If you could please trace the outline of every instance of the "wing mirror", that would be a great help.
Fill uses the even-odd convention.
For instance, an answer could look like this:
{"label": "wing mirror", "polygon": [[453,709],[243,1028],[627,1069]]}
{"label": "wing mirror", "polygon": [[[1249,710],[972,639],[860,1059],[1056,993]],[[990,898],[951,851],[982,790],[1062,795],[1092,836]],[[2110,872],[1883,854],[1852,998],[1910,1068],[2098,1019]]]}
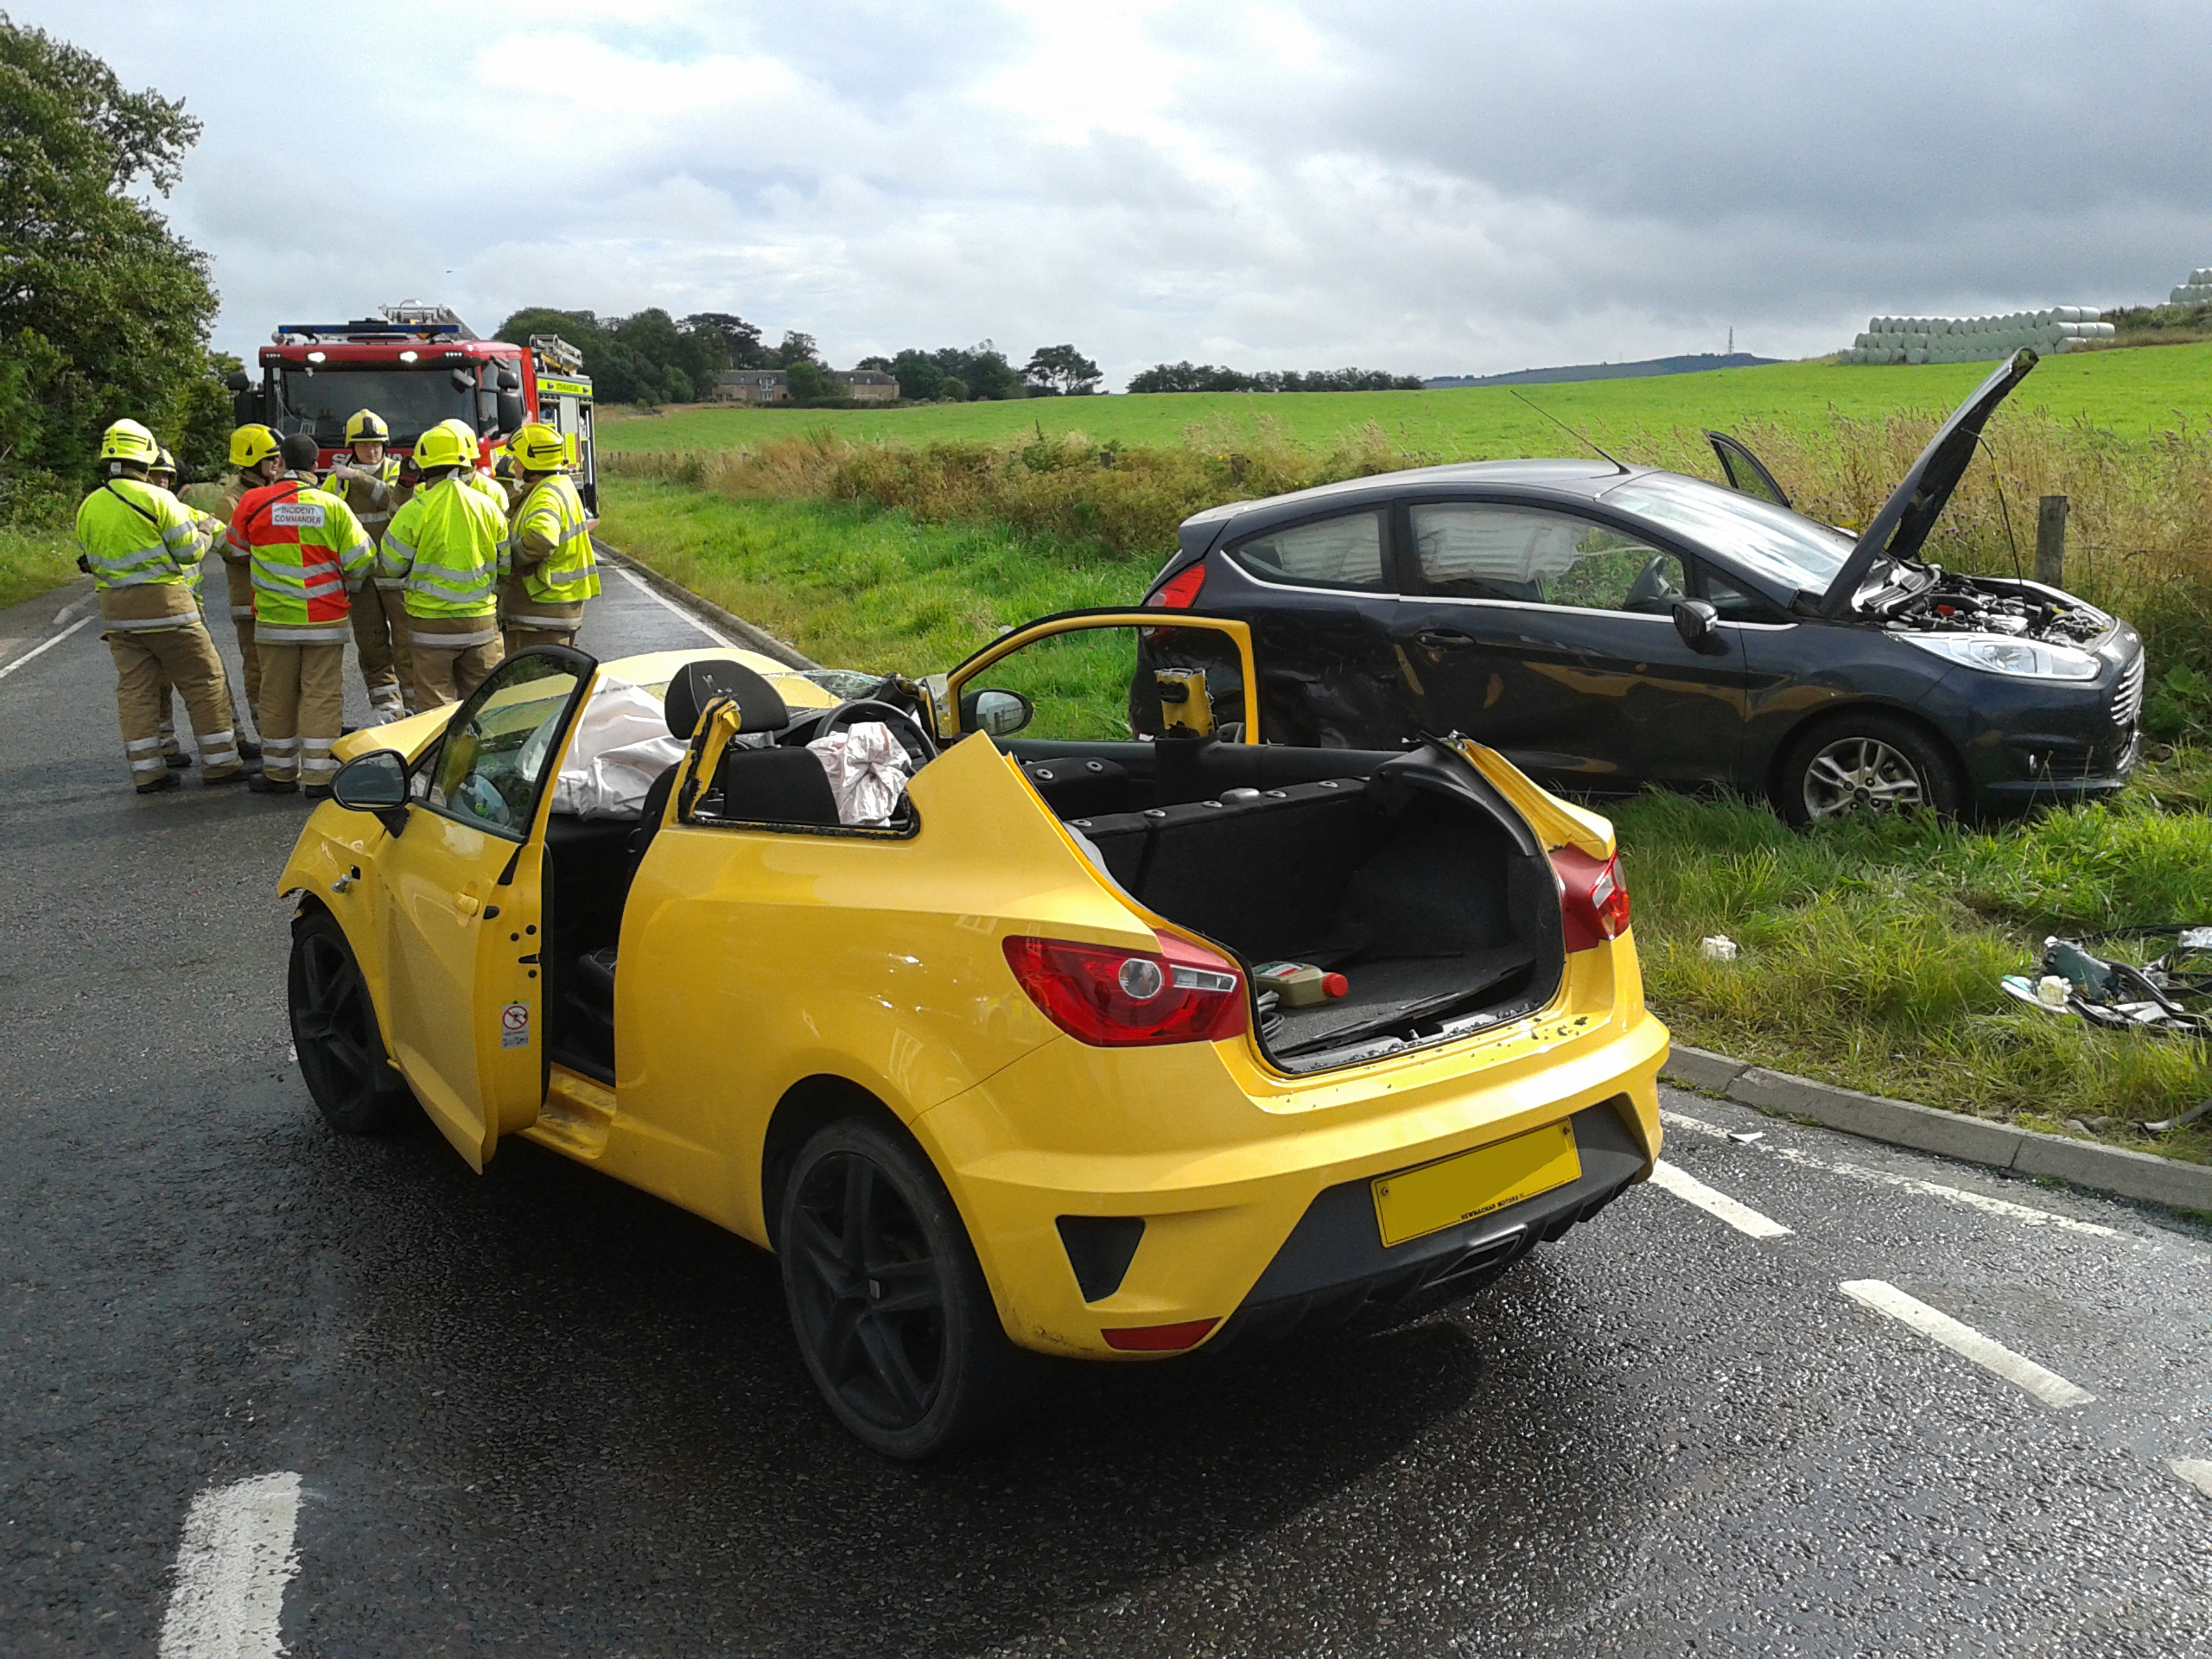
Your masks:
{"label": "wing mirror", "polygon": [[505,389],[503,383],[513,376],[502,376],[503,386],[495,397],[497,430],[511,434],[518,431],[524,423],[525,414],[523,397],[518,391]]}
{"label": "wing mirror", "polygon": [[340,807],[374,814],[394,837],[403,832],[408,819],[409,783],[405,758],[395,750],[383,749],[359,755],[340,768],[332,781],[332,798]]}
{"label": "wing mirror", "polygon": [[235,394],[247,391],[252,387],[252,380],[244,369],[234,371],[226,376],[223,384],[226,389]]}
{"label": "wing mirror", "polygon": [[1688,648],[1703,654],[1722,654],[1727,647],[1719,631],[1719,613],[1713,606],[1706,601],[1694,599],[1676,601],[1670,608],[1675,630]]}
{"label": "wing mirror", "polygon": [[1027,727],[1034,718],[1034,705],[1023,695],[1001,690],[983,690],[963,695],[960,702],[961,725],[963,730],[979,731],[995,737],[1014,735]]}
{"label": "wing mirror", "polygon": [[512,367],[503,367],[498,372],[494,385],[499,391],[518,391],[523,388],[520,376]]}

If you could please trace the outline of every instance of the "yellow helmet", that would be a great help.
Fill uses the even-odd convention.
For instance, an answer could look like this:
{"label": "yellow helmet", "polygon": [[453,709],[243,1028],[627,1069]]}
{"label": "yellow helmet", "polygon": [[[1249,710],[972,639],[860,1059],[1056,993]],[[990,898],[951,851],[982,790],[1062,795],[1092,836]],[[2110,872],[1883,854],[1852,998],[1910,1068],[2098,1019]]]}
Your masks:
{"label": "yellow helmet", "polygon": [[280,442],[273,429],[264,424],[251,423],[236,428],[232,435],[229,452],[229,462],[234,467],[245,470],[281,452]]}
{"label": "yellow helmet", "polygon": [[532,474],[550,474],[562,469],[567,464],[568,452],[565,438],[554,427],[541,422],[532,422],[523,425],[510,441],[507,448],[518,469]]}
{"label": "yellow helmet", "polygon": [[137,462],[150,467],[159,454],[159,446],[149,429],[136,421],[125,419],[115,422],[105,431],[99,455],[99,460]]}
{"label": "yellow helmet", "polygon": [[149,474],[166,473],[174,479],[179,471],[172,452],[164,446],[158,448],[156,459],[148,467]]}
{"label": "yellow helmet", "polygon": [[467,464],[474,467],[480,455],[480,440],[474,429],[466,421],[458,417],[450,417],[439,423],[442,428],[453,433],[464,454]]}
{"label": "yellow helmet", "polygon": [[423,433],[416,444],[412,456],[416,465],[426,471],[434,468],[467,466],[472,458],[473,442],[467,444],[448,423],[432,427]]}
{"label": "yellow helmet", "polygon": [[347,446],[364,442],[388,442],[390,433],[386,423],[372,410],[365,408],[356,412],[347,419],[344,430]]}

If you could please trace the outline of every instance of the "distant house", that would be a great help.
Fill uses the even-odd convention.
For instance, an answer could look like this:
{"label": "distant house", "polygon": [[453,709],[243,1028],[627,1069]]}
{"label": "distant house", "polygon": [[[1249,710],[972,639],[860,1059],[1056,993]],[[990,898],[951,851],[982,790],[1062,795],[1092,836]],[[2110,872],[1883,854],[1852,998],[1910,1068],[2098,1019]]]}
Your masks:
{"label": "distant house", "polygon": [[[760,407],[792,402],[786,372],[779,369],[749,369],[726,370],[718,378],[714,389],[714,400]],[[863,370],[846,371],[827,371],[827,378],[835,391],[857,403],[886,403],[896,401],[899,396],[896,378],[886,372]]]}
{"label": "distant house", "polygon": [[718,377],[714,391],[715,400],[760,406],[791,402],[786,374],[783,370],[747,369],[725,371]]}
{"label": "distant house", "polygon": [[831,371],[829,378],[845,387],[851,400],[857,403],[886,403],[898,400],[899,393],[896,378],[887,371],[855,370],[848,372]]}

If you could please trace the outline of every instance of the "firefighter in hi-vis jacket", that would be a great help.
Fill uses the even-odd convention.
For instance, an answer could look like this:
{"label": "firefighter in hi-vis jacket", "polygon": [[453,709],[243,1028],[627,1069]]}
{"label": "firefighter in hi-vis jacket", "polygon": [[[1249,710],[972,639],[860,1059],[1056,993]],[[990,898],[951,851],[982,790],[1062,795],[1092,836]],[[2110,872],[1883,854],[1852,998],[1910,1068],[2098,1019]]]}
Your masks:
{"label": "firefighter in hi-vis jacket", "polygon": [[[387,722],[413,710],[404,621],[398,582],[378,574],[353,597],[351,619],[359,670],[376,720]],[[339,457],[326,477],[323,488],[343,498],[377,546],[399,503],[400,459],[387,453],[389,427],[375,411],[364,408],[348,418],[344,430],[349,454]]]}

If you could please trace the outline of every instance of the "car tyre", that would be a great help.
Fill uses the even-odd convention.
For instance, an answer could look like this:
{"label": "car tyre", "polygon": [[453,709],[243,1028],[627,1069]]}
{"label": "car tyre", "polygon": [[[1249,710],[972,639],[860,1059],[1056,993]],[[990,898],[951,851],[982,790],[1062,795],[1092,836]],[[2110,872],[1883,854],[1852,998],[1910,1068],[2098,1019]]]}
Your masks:
{"label": "car tyre", "polygon": [[1960,811],[1964,791],[1958,763],[1943,742],[1910,721],[1872,709],[1821,721],[1797,739],[1787,752],[1777,789],[1775,805],[1793,828],[1803,829],[1816,822],[1869,812],[1926,810],[1949,817]]}
{"label": "car tyre", "polygon": [[1031,1357],[1008,1340],[969,1239],[942,1181],[919,1150],[895,1131],[862,1118],[828,1124],[802,1146],[783,1186],[776,1236],[788,1310],[806,1367],[832,1413],[857,1439],[885,1457],[905,1460],[935,1458],[976,1445],[1007,1423],[1027,1390]]}
{"label": "car tyre", "polygon": [[327,913],[305,916],[295,925],[288,979],[288,998],[293,1040],[302,1072],[318,1109],[333,1128],[347,1135],[391,1134],[407,1125],[418,1109],[404,1081],[387,1059],[369,989],[343,929]]}

